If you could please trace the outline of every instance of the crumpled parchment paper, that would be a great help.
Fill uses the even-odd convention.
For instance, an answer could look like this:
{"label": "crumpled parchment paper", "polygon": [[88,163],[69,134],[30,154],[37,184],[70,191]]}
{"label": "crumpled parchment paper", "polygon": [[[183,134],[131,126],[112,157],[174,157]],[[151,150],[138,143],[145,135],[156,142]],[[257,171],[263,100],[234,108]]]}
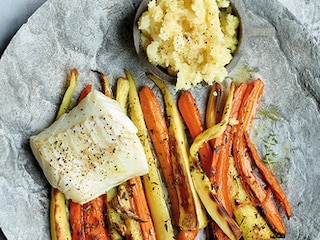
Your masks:
{"label": "crumpled parchment paper", "polygon": [[[73,0],[49,0],[40,8],[18,32],[11,42],[0,60],[0,143],[0,225],[8,239],[50,239],[49,224],[49,193],[50,187],[29,148],[29,137],[37,133],[48,126],[54,121],[56,112],[65,89],[65,79],[70,69],[76,67],[79,72],[79,83],[76,93],[80,92],[83,86],[92,82],[95,88],[100,88],[99,81],[91,69],[99,70],[105,73],[113,84],[117,77],[124,76],[123,69],[129,69],[137,80],[138,86],[147,84],[157,90],[144,74],[145,70],[135,53],[132,40],[132,27],[135,11],[140,1],[116,0],[105,1]],[[273,159],[272,167],[287,194],[293,210],[293,216],[289,221],[285,220],[287,228],[287,239],[316,239],[320,237],[320,200],[320,184],[318,180],[320,176],[320,139],[319,135],[320,127],[320,87],[319,48],[315,43],[314,39],[289,11],[275,0],[267,1],[244,0],[248,25],[255,29],[274,28],[274,35],[258,35],[249,38],[243,55],[236,68],[229,75],[236,81],[245,80],[249,77],[261,77],[265,83],[265,90],[252,134],[261,154],[265,154],[264,143],[272,133],[278,142],[271,148],[276,154]],[[191,90],[196,94],[199,105],[203,105],[206,99],[206,87]],[[173,93],[175,88],[169,85]]]}

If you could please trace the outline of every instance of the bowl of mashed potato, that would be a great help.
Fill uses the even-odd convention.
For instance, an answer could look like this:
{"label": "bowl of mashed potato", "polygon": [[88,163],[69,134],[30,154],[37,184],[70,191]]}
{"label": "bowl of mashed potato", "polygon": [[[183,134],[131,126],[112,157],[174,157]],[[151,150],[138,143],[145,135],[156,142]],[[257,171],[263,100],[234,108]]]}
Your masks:
{"label": "bowl of mashed potato", "polygon": [[241,8],[236,0],[187,0],[143,0],[140,5],[137,11],[134,24],[134,40],[135,48],[142,61],[147,67],[149,71],[163,80],[174,82],[177,90],[184,89],[188,89],[194,86],[204,83],[211,85],[215,82],[222,82],[237,63],[241,50],[243,30],[243,24],[240,17],[242,12]]}

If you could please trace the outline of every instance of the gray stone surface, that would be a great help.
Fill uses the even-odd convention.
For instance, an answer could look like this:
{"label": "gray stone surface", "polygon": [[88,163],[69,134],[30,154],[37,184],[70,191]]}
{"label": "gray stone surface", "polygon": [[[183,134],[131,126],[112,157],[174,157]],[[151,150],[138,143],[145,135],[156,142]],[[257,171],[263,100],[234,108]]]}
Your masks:
{"label": "gray stone surface", "polygon": [[[64,89],[66,76],[70,68],[76,67],[79,71],[79,85],[75,93],[79,93],[83,86],[90,82],[99,89],[99,79],[89,70],[96,69],[105,72],[113,85],[117,77],[123,76],[123,68],[129,69],[136,78],[138,86],[145,84],[149,85],[158,93],[157,89],[145,76],[143,67],[135,53],[132,40],[132,23],[135,9],[139,1],[115,0],[108,1],[72,0],[48,0],[19,30],[0,59],[0,77],[1,81],[0,94],[0,166],[0,226],[9,239],[49,239],[48,212],[48,202],[49,186],[31,153],[28,141],[29,137],[52,123]],[[288,230],[287,239],[319,239],[320,219],[319,211],[320,205],[319,169],[320,141],[319,136],[320,122],[319,111],[320,95],[319,40],[319,4],[317,0],[292,3],[288,0],[280,0],[283,5],[275,0],[266,1],[244,0],[247,20],[251,35],[246,44],[244,53],[237,67],[229,76],[235,80],[244,80],[248,77],[261,77],[265,83],[265,91],[253,130],[253,137],[263,154],[264,141],[271,134],[276,135],[278,143],[273,150],[278,153],[273,168],[291,202],[294,216],[288,221],[284,220]],[[8,26],[17,29],[26,18],[21,21],[12,21],[5,27],[0,20],[0,30],[8,35],[2,39],[12,38]],[[198,101],[203,105],[207,88],[191,90],[202,100]],[[40,1],[33,1],[32,10],[41,5]],[[5,12],[1,7],[0,14],[1,19],[8,17]],[[6,44],[1,40],[1,49]],[[170,85],[170,89],[174,92],[174,87]],[[30,15],[32,11],[24,14]]]}

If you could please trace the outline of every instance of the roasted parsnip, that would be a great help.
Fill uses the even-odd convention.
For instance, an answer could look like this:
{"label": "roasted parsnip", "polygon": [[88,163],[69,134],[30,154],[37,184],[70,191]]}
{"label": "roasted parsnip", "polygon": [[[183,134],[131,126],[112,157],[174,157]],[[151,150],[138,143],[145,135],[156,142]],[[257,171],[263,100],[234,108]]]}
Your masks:
{"label": "roasted parsnip", "polygon": [[234,220],[227,212],[217,197],[217,194],[212,184],[207,176],[200,166],[199,161],[197,157],[197,153],[199,149],[202,145],[205,142],[218,137],[225,131],[228,124],[231,110],[233,96],[235,86],[231,84],[228,96],[222,117],[221,122],[220,122],[204,131],[203,133],[199,134],[193,142],[190,148],[190,158],[191,174],[193,182],[200,198],[207,211],[211,217],[226,235],[231,239],[239,239],[242,234],[237,223]]}
{"label": "roasted parsnip", "polygon": [[264,240],[277,238],[257,209],[253,205],[250,199],[247,195],[243,187],[238,173],[235,166],[234,160],[231,156],[229,163],[229,175],[228,182],[232,208],[235,218],[239,226],[242,231],[244,240],[251,240],[259,239]]}
{"label": "roasted parsnip", "polygon": [[57,189],[53,188],[52,188],[51,192],[50,209],[50,220],[51,236],[52,240],[71,240],[71,234],[70,230],[69,219],[67,215],[67,211],[66,202],[64,194]]}
{"label": "roasted parsnip", "polygon": [[113,240],[120,240],[124,238],[126,236],[127,232],[127,228],[124,221],[121,217],[121,216],[116,210],[112,208],[111,203],[111,202],[117,194],[117,189],[118,188],[114,187],[107,192],[106,202],[107,208],[107,215],[109,230],[110,238]]}
{"label": "roasted parsnip", "polygon": [[[53,240],[67,239],[71,239],[71,235],[70,228],[69,219],[67,215],[67,210],[65,197],[63,193],[56,189],[51,189],[50,212],[50,220],[51,236]],[[75,69],[71,69],[68,81],[68,86],[63,98],[62,102],[58,110],[57,119],[62,115],[68,110],[72,100],[72,96],[75,90],[78,77],[78,71]]]}
{"label": "roasted parsnip", "polygon": [[[137,188],[137,185],[141,185],[140,179],[140,177],[136,177],[132,179],[129,179],[126,184],[123,184],[122,187],[129,188],[126,195],[131,195],[126,197],[127,199],[131,199],[130,203],[132,208],[133,214],[135,214],[136,218],[132,217],[124,217],[124,221],[127,229],[126,233],[126,237],[133,240],[138,240],[143,239],[141,226],[140,225],[140,221],[138,221],[139,217],[144,218],[146,216],[137,216],[136,207],[137,204],[136,193],[133,188]],[[116,94],[116,100],[125,112],[127,112],[127,105],[130,86],[129,81],[125,78],[120,77],[117,81]],[[144,220],[151,225],[151,229],[153,229],[152,218],[148,218]],[[141,200],[145,202],[145,197],[144,192],[141,193],[139,192]],[[124,198],[123,193],[119,192],[118,191],[118,195],[122,195]],[[139,211],[140,215],[143,215],[140,213]]]}

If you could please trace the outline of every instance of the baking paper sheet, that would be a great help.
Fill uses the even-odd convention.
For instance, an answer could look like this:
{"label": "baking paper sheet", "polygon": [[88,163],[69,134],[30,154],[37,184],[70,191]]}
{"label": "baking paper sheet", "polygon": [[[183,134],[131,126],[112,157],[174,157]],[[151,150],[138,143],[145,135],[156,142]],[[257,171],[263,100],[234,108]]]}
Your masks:
{"label": "baking paper sheet", "polygon": [[[135,53],[132,38],[132,27],[135,11],[140,1],[119,0],[115,1],[63,0],[49,0],[40,8],[18,32],[11,42],[0,60],[0,153],[0,225],[8,239],[50,239],[49,226],[49,193],[50,187],[29,148],[29,138],[51,124],[54,120],[57,109],[65,89],[65,79],[70,69],[76,67],[79,72],[78,94],[86,83],[93,83],[95,88],[101,88],[96,75],[90,69],[102,71],[106,74],[112,83],[120,76],[124,76],[123,69],[129,69],[137,80],[138,86],[146,84],[156,89],[144,74],[146,70]],[[287,194],[293,210],[293,216],[289,221],[285,220],[288,233],[286,239],[318,239],[320,230],[320,204],[319,200],[320,150],[320,120],[319,116],[320,90],[319,48],[310,34],[287,9],[274,0],[268,1],[243,0],[249,25],[257,29],[274,28],[274,35],[250,37],[237,67],[230,75],[235,81],[258,76],[265,81],[265,90],[252,134],[255,142],[259,147],[260,153],[264,154],[264,141],[273,133],[278,141],[273,150],[278,154],[272,167]],[[207,87],[192,89],[196,95],[200,105],[205,102]],[[174,86],[170,84],[170,88],[174,94]]]}

